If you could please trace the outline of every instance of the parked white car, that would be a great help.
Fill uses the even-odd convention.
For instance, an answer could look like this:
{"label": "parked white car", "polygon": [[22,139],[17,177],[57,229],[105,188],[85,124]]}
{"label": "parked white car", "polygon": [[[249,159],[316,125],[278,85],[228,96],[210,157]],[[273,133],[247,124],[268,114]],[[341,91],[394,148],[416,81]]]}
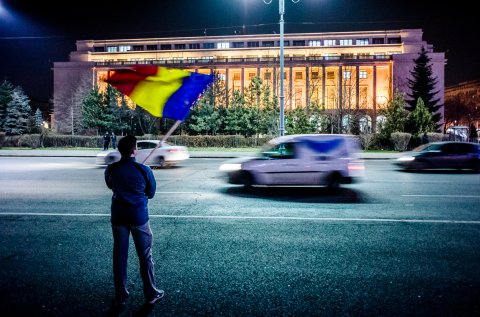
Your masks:
{"label": "parked white car", "polygon": [[343,184],[347,184],[359,181],[364,177],[365,171],[364,161],[359,158],[360,148],[358,138],[352,135],[322,134],[302,134],[278,137],[268,142],[256,157],[230,159],[220,166],[219,170],[226,176],[228,183],[239,184],[249,187],[253,185],[265,185],[269,186],[286,185],[304,185],[325,186],[336,188]]}
{"label": "parked white car", "polygon": [[[136,161],[154,167],[164,167],[177,165],[181,162],[190,158],[190,156],[187,147],[172,145],[164,141],[159,148],[155,149],[155,148],[160,142],[159,140],[139,140],[137,143],[137,152]],[[102,151],[96,155],[96,165],[107,165],[120,160],[121,156],[119,150],[112,150],[110,151]],[[151,153],[154,148],[155,150],[145,163],[144,162],[145,158]]]}

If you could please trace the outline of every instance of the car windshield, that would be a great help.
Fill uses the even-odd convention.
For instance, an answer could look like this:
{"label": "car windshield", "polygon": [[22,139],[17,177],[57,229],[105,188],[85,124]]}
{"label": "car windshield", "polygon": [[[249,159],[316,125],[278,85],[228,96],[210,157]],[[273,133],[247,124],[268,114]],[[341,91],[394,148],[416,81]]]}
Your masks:
{"label": "car windshield", "polygon": [[429,144],[424,144],[417,147],[412,150],[413,152],[430,151],[438,151],[440,150],[442,145],[440,144],[431,143]]}
{"label": "car windshield", "polygon": [[274,144],[268,143],[261,149],[260,156],[270,158],[290,158],[294,156],[294,143],[286,143]]}

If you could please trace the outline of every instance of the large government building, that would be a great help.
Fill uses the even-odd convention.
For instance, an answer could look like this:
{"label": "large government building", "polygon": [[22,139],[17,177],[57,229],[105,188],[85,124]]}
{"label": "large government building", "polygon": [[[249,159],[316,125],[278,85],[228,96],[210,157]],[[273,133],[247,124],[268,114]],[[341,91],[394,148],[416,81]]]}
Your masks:
{"label": "large government building", "polygon": [[[431,60],[433,76],[438,80],[435,90],[442,106],[444,99],[444,72],[446,61],[444,52],[434,52],[433,45],[423,40],[423,31],[418,29],[323,33],[306,33],[284,34],[284,79],[285,111],[296,108],[305,108],[314,103],[322,106],[328,111],[340,110],[345,117],[354,112],[362,114],[362,130],[375,131],[377,122],[382,119],[379,115],[379,110],[387,105],[396,89],[408,93],[408,79],[421,48],[425,47]],[[278,34],[246,35],[101,40],[82,40],[76,42],[76,51],[71,52],[68,62],[54,62],[54,113],[53,126],[56,131],[67,132],[72,129],[72,101],[79,86],[106,85],[102,82],[110,70],[127,67],[136,64],[147,64],[178,68],[204,73],[216,73],[225,83],[227,95],[234,90],[244,91],[253,77],[257,76],[270,85],[279,96],[280,44]]]}

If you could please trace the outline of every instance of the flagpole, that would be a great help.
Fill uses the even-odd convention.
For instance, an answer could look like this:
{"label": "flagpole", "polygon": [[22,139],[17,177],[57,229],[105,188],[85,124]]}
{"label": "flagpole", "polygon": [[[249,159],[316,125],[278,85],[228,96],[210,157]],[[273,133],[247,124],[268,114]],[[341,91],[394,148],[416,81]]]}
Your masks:
{"label": "flagpole", "polygon": [[179,125],[182,121],[183,120],[177,120],[172,126],[162,139],[157,145],[149,154],[144,160],[142,163],[143,165],[153,153],[154,151],[160,147],[161,147],[162,143],[166,141],[166,140],[173,132]]}

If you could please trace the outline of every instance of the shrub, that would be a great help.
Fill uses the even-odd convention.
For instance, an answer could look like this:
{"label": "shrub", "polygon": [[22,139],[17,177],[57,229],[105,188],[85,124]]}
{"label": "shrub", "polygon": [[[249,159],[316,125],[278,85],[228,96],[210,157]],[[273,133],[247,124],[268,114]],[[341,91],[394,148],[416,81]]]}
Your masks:
{"label": "shrub", "polygon": [[392,132],[390,138],[394,148],[394,150],[399,151],[405,151],[407,148],[409,144],[410,140],[412,136],[410,133],[400,132]]}

